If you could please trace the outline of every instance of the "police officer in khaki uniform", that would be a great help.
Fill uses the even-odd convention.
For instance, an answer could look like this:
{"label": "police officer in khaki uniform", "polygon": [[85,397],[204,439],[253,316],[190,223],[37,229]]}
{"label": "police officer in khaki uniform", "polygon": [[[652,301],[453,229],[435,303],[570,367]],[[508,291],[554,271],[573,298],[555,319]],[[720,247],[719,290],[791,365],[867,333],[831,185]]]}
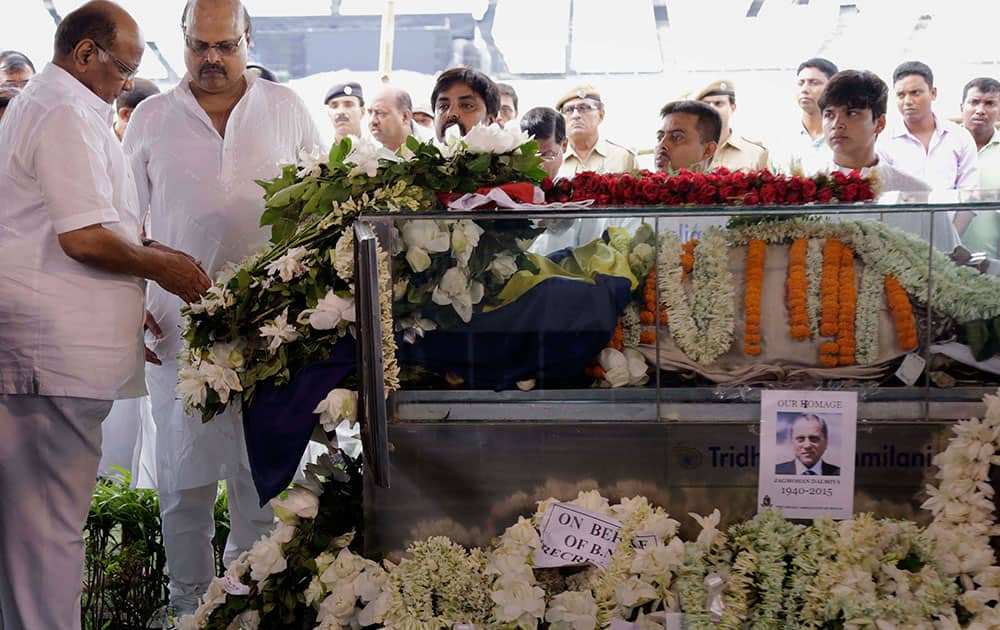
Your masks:
{"label": "police officer in khaki uniform", "polygon": [[570,90],[556,102],[555,109],[564,115],[569,146],[564,158],[564,162],[559,171],[560,177],[571,177],[578,172],[593,171],[601,173],[630,172],[636,170],[636,157],[634,151],[600,137],[599,126],[603,120],[605,113],[600,94],[593,86],[585,85]]}
{"label": "police officer in khaki uniform", "polygon": [[362,120],[364,113],[364,98],[361,85],[356,82],[337,83],[327,91],[324,102],[328,109],[327,113],[335,129],[335,142],[340,142],[344,137],[351,136],[360,137],[362,132]]}
{"label": "police officer in khaki uniform", "polygon": [[730,117],[736,109],[734,84],[727,80],[719,80],[710,84],[697,93],[695,99],[709,104],[718,111],[722,119],[722,135],[712,162],[712,168],[723,167],[733,170],[759,170],[768,168],[769,162],[768,151],[762,144],[734,134],[730,126]]}

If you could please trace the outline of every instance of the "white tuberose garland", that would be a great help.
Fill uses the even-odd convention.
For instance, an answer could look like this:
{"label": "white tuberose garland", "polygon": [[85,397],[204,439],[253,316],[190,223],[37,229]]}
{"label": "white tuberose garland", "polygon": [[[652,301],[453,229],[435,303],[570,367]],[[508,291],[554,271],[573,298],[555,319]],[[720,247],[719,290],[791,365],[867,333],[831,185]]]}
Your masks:
{"label": "white tuberose garland", "polygon": [[695,265],[692,274],[692,284],[694,288],[693,305],[689,304],[681,281],[682,273],[680,262],[682,247],[679,237],[670,231],[661,236],[661,255],[658,261],[658,284],[660,300],[667,305],[670,331],[679,348],[692,359],[706,366],[729,350],[733,339],[735,318],[734,279],[729,267],[728,250],[723,230],[711,226],[706,231],[694,250]]}

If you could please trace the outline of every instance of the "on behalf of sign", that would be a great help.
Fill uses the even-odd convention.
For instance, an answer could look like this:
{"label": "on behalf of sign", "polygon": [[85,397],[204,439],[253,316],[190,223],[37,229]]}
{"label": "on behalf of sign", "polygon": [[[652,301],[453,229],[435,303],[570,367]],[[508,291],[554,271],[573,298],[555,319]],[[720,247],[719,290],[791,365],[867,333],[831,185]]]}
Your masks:
{"label": "on behalf of sign", "polygon": [[[590,563],[603,568],[607,567],[620,539],[621,523],[613,518],[584,509],[571,504],[555,502],[548,506],[542,520],[540,530],[541,548],[534,553],[534,566],[540,568],[580,565]],[[661,544],[657,537],[650,533],[638,533],[633,540],[633,547],[644,548]]]}

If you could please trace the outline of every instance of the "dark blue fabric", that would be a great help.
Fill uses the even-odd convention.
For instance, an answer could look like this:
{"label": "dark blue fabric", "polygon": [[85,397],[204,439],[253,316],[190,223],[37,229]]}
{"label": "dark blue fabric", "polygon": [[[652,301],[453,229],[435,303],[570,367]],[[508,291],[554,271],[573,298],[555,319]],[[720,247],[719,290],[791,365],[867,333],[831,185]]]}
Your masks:
{"label": "dark blue fabric", "polygon": [[286,386],[261,385],[257,389],[250,405],[244,406],[243,421],[252,476],[262,506],[287,488],[296,472],[318,419],[313,411],[320,401],[349,374],[354,371],[356,363],[356,343],[349,336],[335,343],[328,359],[309,365]]}
{"label": "dark blue fabric", "polygon": [[537,379],[539,387],[580,383],[585,381],[583,370],[610,340],[620,315],[630,301],[630,281],[622,277],[597,275],[596,285],[557,277],[542,281],[511,304],[490,313],[477,314],[468,325],[430,332],[414,345],[399,341],[399,358],[401,363],[418,365],[462,376],[467,386],[500,390],[513,388],[518,380]]}

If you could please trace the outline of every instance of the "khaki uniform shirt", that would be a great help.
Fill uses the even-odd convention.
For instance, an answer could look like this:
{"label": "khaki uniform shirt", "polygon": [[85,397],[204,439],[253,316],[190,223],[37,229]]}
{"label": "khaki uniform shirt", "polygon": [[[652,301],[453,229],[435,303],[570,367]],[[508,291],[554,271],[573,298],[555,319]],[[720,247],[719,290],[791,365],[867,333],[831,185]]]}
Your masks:
{"label": "khaki uniform shirt", "polygon": [[767,169],[769,165],[769,159],[768,150],[760,144],[731,133],[728,139],[718,147],[711,163],[712,168],[724,167],[730,170],[742,170],[749,171]]}
{"label": "khaki uniform shirt", "polygon": [[586,161],[581,160],[570,143],[564,158],[564,162],[558,173],[558,177],[571,177],[577,173],[587,171],[593,171],[599,173],[633,172],[637,169],[635,152],[620,145],[611,142],[599,137],[597,143]]}

